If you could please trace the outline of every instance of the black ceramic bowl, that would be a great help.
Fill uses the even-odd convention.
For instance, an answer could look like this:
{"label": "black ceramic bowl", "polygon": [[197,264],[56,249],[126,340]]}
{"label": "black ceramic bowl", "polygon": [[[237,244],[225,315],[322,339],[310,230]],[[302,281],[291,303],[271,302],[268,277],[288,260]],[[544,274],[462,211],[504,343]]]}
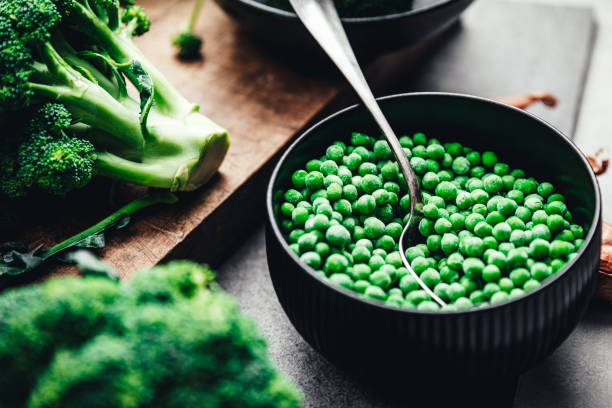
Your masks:
{"label": "black ceramic bowl", "polygon": [[[473,0],[422,0],[416,2],[413,10],[395,14],[375,17],[343,18],[344,25],[353,47],[359,55],[368,56],[375,55],[413,45],[426,38],[441,31],[455,21]],[[273,46],[298,53],[319,50],[318,46],[303,26],[294,13],[268,6],[257,0],[215,0],[222,8],[255,36]]]}
{"label": "black ceramic bowl", "polygon": [[267,191],[267,219],[266,242],[270,274],[279,300],[292,323],[305,340],[330,361],[357,374],[377,372],[400,376],[416,371],[424,375],[448,375],[455,379],[512,377],[519,374],[549,354],[562,343],[578,323],[594,291],[601,247],[601,209],[599,186],[585,157],[568,138],[546,123],[526,112],[492,101],[475,97],[451,94],[426,93],[398,95],[380,99],[381,106],[398,134],[410,134],[420,131],[444,141],[458,141],[475,149],[496,151],[503,161],[521,168],[537,179],[550,181],[564,194],[576,221],[590,226],[585,242],[578,254],[565,268],[544,282],[540,288],[519,299],[494,306],[459,312],[423,312],[401,309],[361,298],[356,293],[331,284],[318,276],[291,251],[281,235],[274,211],[274,192],[289,185],[291,174],[309,159],[323,155],[325,147],[338,138],[348,139],[351,131],[379,133],[362,106],[354,106],[331,116],[312,127],[293,143],[277,164]]}

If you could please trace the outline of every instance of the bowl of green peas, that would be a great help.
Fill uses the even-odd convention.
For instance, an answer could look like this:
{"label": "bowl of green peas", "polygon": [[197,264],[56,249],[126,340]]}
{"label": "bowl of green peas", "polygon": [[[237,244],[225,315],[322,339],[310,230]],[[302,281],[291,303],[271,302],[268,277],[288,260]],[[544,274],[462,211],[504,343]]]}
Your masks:
{"label": "bowl of green peas", "polygon": [[397,243],[411,206],[407,187],[389,147],[363,107],[352,106],[314,125],[292,144],[275,167],[267,192],[267,218],[266,241],[269,270],[278,298],[293,325],[307,341],[333,363],[359,373],[383,372],[402,377],[407,366],[418,366],[420,371],[439,375],[441,365],[445,375],[467,378],[503,378],[516,376],[553,351],[574,330],[594,291],[601,244],[601,211],[599,186],[586,158],[568,138],[547,123],[524,111],[483,98],[456,94],[424,93],[385,97],[379,100],[420,180],[424,201],[421,218],[405,253],[409,266],[443,302],[443,306],[433,301],[403,265]]}

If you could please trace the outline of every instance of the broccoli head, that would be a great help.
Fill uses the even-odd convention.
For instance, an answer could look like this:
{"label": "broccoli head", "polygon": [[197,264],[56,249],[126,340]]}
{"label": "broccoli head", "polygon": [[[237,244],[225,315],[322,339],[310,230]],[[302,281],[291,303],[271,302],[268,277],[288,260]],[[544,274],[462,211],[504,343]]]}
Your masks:
{"label": "broccoli head", "polygon": [[[229,146],[227,132],[199,113],[198,106],[188,102],[142,54],[131,40],[132,36],[141,35],[149,30],[150,22],[144,10],[130,1],[106,0],[0,0],[0,113],[3,118],[14,115],[21,122],[4,134],[0,154],[0,190],[12,198],[25,197],[31,189],[39,189],[60,196],[86,185],[96,175],[173,191],[191,191],[206,183],[218,168]],[[126,82],[131,82],[138,92],[137,98],[128,92]]]}
{"label": "broccoli head", "polygon": [[278,372],[267,356],[266,344],[252,321],[241,313],[235,301],[218,289],[212,280],[214,275],[208,268],[184,261],[140,271],[130,282],[120,284],[100,278],[74,278],[54,279],[42,284],[10,291],[0,296],[0,361],[3,365],[2,389],[11,391],[0,393],[0,406],[60,408],[83,407],[184,407],[188,406],[264,408],[292,408],[301,406],[301,396],[298,390]]}

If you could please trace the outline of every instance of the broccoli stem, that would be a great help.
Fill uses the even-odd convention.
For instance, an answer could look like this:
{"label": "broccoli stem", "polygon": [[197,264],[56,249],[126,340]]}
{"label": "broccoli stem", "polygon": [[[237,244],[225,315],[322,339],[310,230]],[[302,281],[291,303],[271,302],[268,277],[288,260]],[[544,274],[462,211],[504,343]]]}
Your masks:
{"label": "broccoli stem", "polygon": [[[197,113],[193,113],[180,120],[166,117],[153,111],[149,119],[148,129],[155,142],[145,150],[143,158],[140,162],[131,161],[110,152],[103,152],[98,154],[95,164],[95,174],[117,179],[137,184],[160,188],[165,188],[171,191],[192,191],[208,181],[212,177],[223,160],[229,146],[229,139],[226,131],[205,117]],[[176,134],[181,134],[181,138],[177,139]]]}
{"label": "broccoli stem", "polygon": [[204,2],[204,0],[196,0],[188,23],[187,28],[189,32],[193,32],[200,12]]}
{"label": "broccoli stem", "polygon": [[[146,58],[134,44],[131,38],[128,34],[111,30],[105,22],[101,20],[90,10],[81,5],[81,13],[86,16],[90,23],[87,27],[87,34],[108,53],[112,59],[121,64],[128,64],[135,60],[139,62],[152,79],[155,89],[155,109],[168,115],[172,115],[178,118],[184,117],[190,113],[198,110],[198,106],[190,102],[182,96],[179,92],[152,63],[147,60]],[[138,86],[136,75],[128,71],[125,74],[132,83]]]}
{"label": "broccoli stem", "polygon": [[101,221],[89,228],[48,249],[41,254],[42,259],[47,259],[66,249],[74,246],[89,237],[104,231],[110,227],[117,224],[123,217],[131,215],[143,209],[153,205],[162,203],[169,204],[175,203],[178,199],[174,194],[166,191],[155,191],[133,201],[124,206]]}

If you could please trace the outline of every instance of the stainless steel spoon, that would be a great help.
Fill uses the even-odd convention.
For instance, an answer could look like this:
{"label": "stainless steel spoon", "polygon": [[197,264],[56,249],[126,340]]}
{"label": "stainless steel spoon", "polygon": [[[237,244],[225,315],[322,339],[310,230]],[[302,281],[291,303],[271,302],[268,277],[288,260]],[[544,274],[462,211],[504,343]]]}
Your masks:
{"label": "stainless steel spoon", "polygon": [[399,249],[403,262],[410,273],[435,302],[444,307],[445,302],[441,299],[425,284],[411,267],[405,256],[405,240],[411,236],[417,229],[421,217],[423,202],[419,182],[398,139],[381,110],[362,72],[343,28],[335,6],[332,0],[289,0],[297,15],[315,39],[336,65],[352,86],[381,129],[393,152],[408,186],[410,197],[410,217],[403,230],[400,238]]}

